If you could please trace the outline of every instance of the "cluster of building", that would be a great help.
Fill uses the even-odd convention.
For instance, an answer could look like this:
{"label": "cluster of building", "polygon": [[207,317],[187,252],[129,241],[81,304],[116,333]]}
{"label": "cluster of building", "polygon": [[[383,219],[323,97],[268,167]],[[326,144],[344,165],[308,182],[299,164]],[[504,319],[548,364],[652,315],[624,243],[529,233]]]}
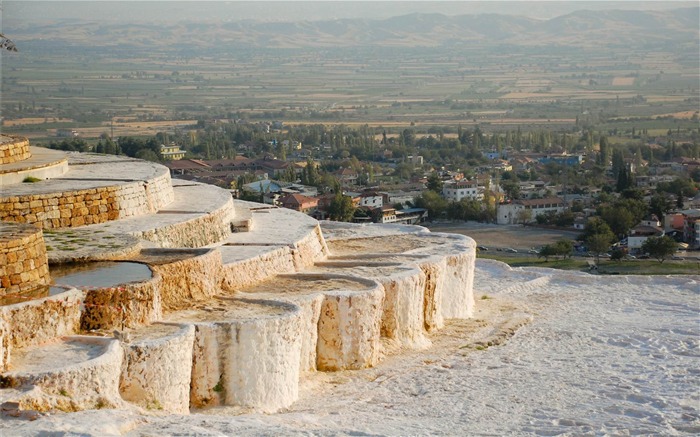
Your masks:
{"label": "cluster of building", "polygon": [[[507,171],[517,173],[543,169],[549,162],[567,166],[586,165],[585,156],[580,154],[554,154],[519,152],[511,152],[509,157],[497,152],[484,153],[489,162],[475,169],[478,175],[467,180],[461,172],[439,171],[443,183],[442,196],[449,201],[458,202],[464,199],[482,201],[487,191],[497,205],[496,220],[498,224],[523,224],[536,222],[538,216],[564,213],[576,202],[583,206],[574,216],[574,227],[581,230],[596,211],[590,206],[601,190],[590,186],[575,192],[565,185],[553,185],[543,180],[516,180],[520,195],[518,199],[507,199],[497,176]],[[301,176],[308,161],[281,160],[268,156],[258,159],[251,159],[240,156],[229,159],[208,160],[184,159],[184,152],[174,145],[161,147],[173,176],[202,182],[259,195],[262,202],[300,211],[321,219],[327,219],[334,194],[319,194],[316,187],[287,182],[276,179],[282,174]],[[360,190],[358,184],[361,176],[354,168],[346,167],[337,170],[333,175],[339,182],[357,210],[353,221],[359,222],[398,223],[419,223],[427,219],[427,211],[419,208],[396,208],[392,205],[407,205],[425,189],[426,177],[379,191],[375,189]],[[669,234],[693,247],[700,247],[700,216],[694,208],[700,206],[690,203],[690,209],[670,214],[656,225],[652,218],[631,230],[629,248],[632,253],[650,236]],[[663,182],[671,182],[680,174],[688,175],[700,167],[700,159],[679,158],[668,162],[658,163],[647,169],[646,174],[635,178],[638,187],[648,190]],[[239,187],[235,183],[244,175],[252,175],[255,181]],[[411,156],[406,160],[420,168],[423,163],[422,156]],[[636,159],[628,159],[626,163],[630,168],[647,163]],[[290,150],[301,149],[301,144],[289,142]]]}
{"label": "cluster of building", "polygon": [[[241,189],[249,193],[257,193],[264,203],[279,206],[308,214],[320,220],[328,219],[332,201],[337,196],[333,193],[318,194],[317,188],[294,183],[288,183],[266,179],[257,181],[244,185]],[[358,192],[345,191],[343,195],[350,198],[354,208],[358,211],[353,218],[353,222],[362,223],[366,222],[414,224],[423,222],[427,217],[427,210],[420,208],[395,208],[390,202],[390,194],[386,192],[379,192],[371,190],[365,190]]]}

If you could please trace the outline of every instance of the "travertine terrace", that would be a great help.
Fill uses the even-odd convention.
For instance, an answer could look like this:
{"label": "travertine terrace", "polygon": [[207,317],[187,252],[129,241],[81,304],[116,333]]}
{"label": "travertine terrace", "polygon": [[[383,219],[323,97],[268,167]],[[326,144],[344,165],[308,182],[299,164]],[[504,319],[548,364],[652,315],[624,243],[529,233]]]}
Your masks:
{"label": "travertine terrace", "polygon": [[[431,233],[420,227],[321,223],[294,211],[234,200],[228,191],[198,183],[172,180],[165,166],[118,156],[58,152],[29,146],[27,139],[1,136],[0,253],[2,260],[0,302],[0,400],[6,410],[71,411],[99,408],[125,408],[185,414],[198,409],[231,406],[246,411],[274,412],[291,405],[298,397],[300,379],[311,372],[360,369],[374,366],[387,355],[431,346],[425,333],[439,331],[447,319],[468,318],[473,314],[474,241],[465,236]],[[87,264],[98,260],[131,261],[148,265],[152,277],[111,287],[96,287],[86,284],[50,288],[46,266],[69,262]]]}

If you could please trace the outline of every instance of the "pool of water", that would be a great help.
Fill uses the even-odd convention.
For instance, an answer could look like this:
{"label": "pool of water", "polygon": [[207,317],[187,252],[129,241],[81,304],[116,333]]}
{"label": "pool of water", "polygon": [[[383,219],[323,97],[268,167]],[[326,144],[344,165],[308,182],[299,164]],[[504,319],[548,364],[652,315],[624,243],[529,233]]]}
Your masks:
{"label": "pool of water", "polygon": [[113,262],[94,262],[79,264],[70,264],[51,266],[50,273],[53,285],[73,287],[81,289],[90,288],[95,288],[112,287],[123,284],[146,281],[152,277],[152,272],[146,264],[131,262]]}
{"label": "pool of water", "polygon": [[129,283],[146,281],[152,277],[152,272],[146,264],[131,262],[91,262],[50,266],[50,273],[53,283],[49,286],[41,286],[31,290],[14,293],[0,297],[0,306],[7,305],[38,299],[62,293],[71,288],[83,289],[112,287]]}

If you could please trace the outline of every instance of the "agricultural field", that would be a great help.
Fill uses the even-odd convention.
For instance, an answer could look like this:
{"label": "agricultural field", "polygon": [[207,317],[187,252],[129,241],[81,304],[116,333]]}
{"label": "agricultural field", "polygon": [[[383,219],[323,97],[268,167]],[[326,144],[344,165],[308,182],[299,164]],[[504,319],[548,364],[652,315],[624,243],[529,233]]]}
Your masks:
{"label": "agricultural field", "polygon": [[[622,133],[636,129],[697,129],[700,104],[700,78],[697,41],[633,46],[618,43],[577,45],[567,41],[547,41],[505,44],[486,40],[471,44],[436,44],[403,38],[392,47],[376,45],[319,48],[308,41],[294,44],[271,31],[265,46],[198,46],[195,51],[174,46],[165,32],[161,42],[155,37],[135,42],[134,50],[88,38],[89,33],[71,29],[69,45],[30,39],[19,52],[2,56],[3,133],[19,133],[38,140],[53,138],[57,129],[73,128],[86,138],[94,138],[105,132],[115,135],[153,135],[156,131],[181,129],[200,119],[243,119],[255,122],[278,120],[290,124],[326,124],[367,125],[393,134],[413,125],[418,131],[437,126],[453,133],[458,125],[501,131],[518,128],[572,131],[585,126]],[[124,45],[128,29],[112,30],[115,40]]]}

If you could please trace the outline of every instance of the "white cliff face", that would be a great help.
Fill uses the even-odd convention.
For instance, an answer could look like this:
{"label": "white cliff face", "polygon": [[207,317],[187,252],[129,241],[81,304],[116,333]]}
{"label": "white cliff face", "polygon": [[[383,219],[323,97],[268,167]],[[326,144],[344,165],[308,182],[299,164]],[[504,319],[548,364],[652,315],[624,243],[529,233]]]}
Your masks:
{"label": "white cliff face", "polygon": [[301,312],[296,308],[293,313],[280,317],[253,320],[229,325],[229,333],[231,346],[225,353],[225,366],[222,378],[225,404],[249,407],[265,412],[273,412],[290,405],[297,400],[300,369],[301,338],[299,334],[301,330]]}
{"label": "white cliff face", "polygon": [[380,333],[385,345],[391,349],[396,348],[421,348],[431,344],[425,336],[423,302],[423,297],[426,284],[425,274],[418,268],[399,263],[395,259],[391,262],[379,262],[371,258],[362,261],[355,259],[344,260],[340,258],[330,261],[317,263],[316,270],[326,273],[342,274],[372,279],[378,281],[384,289],[384,295],[382,311]]}
{"label": "white cliff face", "polygon": [[217,323],[197,323],[195,327],[195,333],[190,391],[190,406],[197,408],[222,405],[224,403],[222,398],[223,386],[222,379],[224,375],[224,364],[222,360],[221,353],[229,348],[228,337],[227,333]]}
{"label": "white cliff face", "polygon": [[443,319],[460,319],[472,317],[474,310],[474,304],[473,285],[476,242],[472,239],[463,235],[436,233],[431,233],[422,235],[426,242],[435,241],[438,245],[427,244],[424,248],[416,249],[406,252],[410,254],[428,254],[438,259],[439,271],[435,273],[439,276],[440,285],[437,293],[440,299],[439,310]]}
{"label": "white cliff face", "polygon": [[156,325],[141,330],[140,337],[122,345],[125,355],[119,386],[120,393],[123,399],[151,410],[161,410],[173,413],[188,414],[190,406],[190,388],[195,330],[193,325]]}
{"label": "white cliff face", "polygon": [[473,292],[474,265],[475,255],[465,252],[447,256],[445,262],[445,272],[444,291],[442,294],[441,308],[444,319],[463,319],[472,317],[474,313],[475,302]]}
{"label": "white cliff face", "polygon": [[361,293],[352,293],[334,292],[326,294],[321,309],[321,315],[318,326],[317,365],[319,370],[333,371],[348,369],[359,369],[374,366],[381,357],[380,329],[381,325],[384,291],[382,287],[377,284],[372,290]]}
{"label": "white cliff face", "polygon": [[300,371],[303,372],[317,371],[317,348],[319,333],[318,329],[322,306],[325,297],[321,294],[310,294],[291,297],[277,298],[280,300],[294,304],[299,307],[301,312],[299,338],[300,336]]}
{"label": "white cliff face", "polygon": [[[298,398],[298,381],[300,372],[301,344],[301,310],[294,305],[244,299],[222,300],[223,311],[210,310],[185,312],[178,317],[181,322],[188,320],[194,324],[195,332],[190,391],[190,405],[197,408],[221,405],[239,406],[269,412],[291,405]],[[208,317],[219,321],[205,322]]]}
{"label": "white cliff face", "polygon": [[422,299],[426,284],[426,276],[420,269],[412,269],[404,274],[391,276],[380,281],[384,287],[385,293],[381,332],[384,337],[392,340],[402,347],[413,348],[422,348],[427,346],[431,343],[424,335],[424,326],[425,320],[422,304]]}
{"label": "white cliff face", "polygon": [[424,322],[426,331],[430,332],[440,329],[444,327],[444,320],[442,308],[443,299],[442,297],[445,289],[446,277],[446,263],[444,259],[435,258],[421,262],[419,265],[426,278],[423,298]]}

